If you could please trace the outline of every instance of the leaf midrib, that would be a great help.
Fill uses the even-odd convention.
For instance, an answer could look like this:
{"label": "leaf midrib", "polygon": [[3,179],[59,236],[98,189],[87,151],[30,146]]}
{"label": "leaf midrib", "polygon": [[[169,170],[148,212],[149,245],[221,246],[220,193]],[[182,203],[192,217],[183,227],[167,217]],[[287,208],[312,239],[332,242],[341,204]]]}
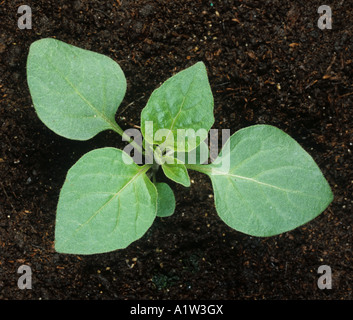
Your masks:
{"label": "leaf midrib", "polygon": [[[150,165],[146,165],[142,167],[141,167],[139,171],[122,187],[116,192],[112,192],[113,196],[106,202],[97,210],[93,213],[89,219],[83,223],[78,227],[77,226],[76,230],[72,233],[75,234],[78,232],[91,221],[110,203],[117,197],[119,197],[121,193],[122,192],[133,182],[150,168]],[[65,240],[68,241],[68,240],[69,239]]]}
{"label": "leaf midrib", "polygon": [[263,182],[260,181],[249,177],[238,175],[223,171],[217,170],[211,165],[187,165],[186,167],[206,174],[211,177],[210,178],[218,176],[224,176],[227,178],[233,178],[247,181],[271,188],[276,189],[282,192],[287,193],[299,194],[317,199],[322,199],[313,195],[303,192],[296,190],[292,190],[284,188],[278,187],[278,186]]}
{"label": "leaf midrib", "polygon": [[168,140],[170,133],[172,133],[173,130],[176,122],[181,113],[183,108],[184,108],[185,101],[188,94],[191,89],[192,86],[195,80],[196,76],[197,75],[194,75],[192,80],[187,90],[187,91],[184,96],[178,111],[176,115],[173,120],[171,125],[167,136],[165,140],[165,141],[169,141]]}
{"label": "leaf midrib", "polygon": [[93,110],[93,112],[97,114],[97,116],[101,117],[105,122],[109,124],[109,126],[114,130],[115,126],[117,125],[113,122],[102,113],[88,100],[84,97],[84,96],[70,80],[64,75],[60,72],[60,71],[50,59],[49,56],[45,56],[48,62],[53,68],[69,85],[74,91],[86,104],[89,107]]}

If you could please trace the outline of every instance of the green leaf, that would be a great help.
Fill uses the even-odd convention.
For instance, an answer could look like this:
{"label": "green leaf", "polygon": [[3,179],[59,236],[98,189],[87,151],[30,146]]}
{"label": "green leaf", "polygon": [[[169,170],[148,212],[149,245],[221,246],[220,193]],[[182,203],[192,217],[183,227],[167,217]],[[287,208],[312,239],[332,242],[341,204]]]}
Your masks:
{"label": "green leaf", "polygon": [[204,166],[187,166],[208,174],[211,179],[214,191],[216,210],[223,221],[231,227],[246,234],[265,237],[279,234],[291,230],[308,222],[320,214],[334,200],[330,187],[319,168],[310,155],[291,137],[279,129],[268,125],[256,125],[238,131],[230,138],[222,149],[221,153],[214,163]]}
{"label": "green leaf", "polygon": [[150,166],[139,166],[134,163],[126,165],[123,158],[129,156],[122,151],[114,148],[103,148],[94,150],[84,155],[69,171],[59,197],[55,231],[55,250],[62,253],[83,254],[90,254],[107,252],[127,247],[131,243],[143,236],[155,219],[157,207],[157,190],[145,173]]}
{"label": "green leaf", "polygon": [[168,184],[164,183],[160,182],[162,183],[155,183],[155,185],[157,189],[158,196],[157,207],[157,216],[162,217],[166,217],[170,216],[174,213],[176,205],[175,198],[173,191]]}
{"label": "green leaf", "polygon": [[115,121],[115,114],[125,94],[126,88],[126,82],[124,74],[119,65],[107,56],[79,48],[51,38],[46,38],[34,42],[30,47],[27,63],[27,81],[36,112],[45,125],[57,134],[70,139],[87,140],[104,130],[111,129],[117,131],[121,130]]}
{"label": "green leaf", "polygon": [[[213,97],[209,83],[205,66],[201,61],[178,73],[167,80],[157,89],[153,92],[141,114],[141,131],[147,142],[152,145],[158,145],[165,143],[166,148],[181,151],[187,151],[195,148],[199,143],[207,138],[207,134],[214,122],[213,109]],[[157,135],[161,132],[161,138]],[[196,137],[200,138],[199,142]]]}
{"label": "green leaf", "polygon": [[186,168],[184,164],[171,164],[165,163],[163,164],[162,165],[162,169],[165,175],[170,179],[186,187],[190,187],[190,179]]}

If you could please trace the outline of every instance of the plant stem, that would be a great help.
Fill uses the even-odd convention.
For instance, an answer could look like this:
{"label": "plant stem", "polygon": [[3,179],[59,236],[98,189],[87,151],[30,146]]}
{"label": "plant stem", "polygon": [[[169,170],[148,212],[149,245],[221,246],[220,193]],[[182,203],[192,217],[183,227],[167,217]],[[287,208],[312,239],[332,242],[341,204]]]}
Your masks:
{"label": "plant stem", "polygon": [[152,179],[153,183],[156,183],[156,174],[159,168],[159,164],[155,162],[154,162],[152,166]]}
{"label": "plant stem", "polygon": [[111,123],[112,129],[113,130],[121,136],[122,136],[123,139],[128,142],[140,153],[144,155],[145,153],[141,146],[140,146],[124,132],[120,126],[116,123]]}
{"label": "plant stem", "polygon": [[146,164],[142,166],[141,167],[142,172],[143,170],[143,173],[145,173],[153,166],[150,164]]}

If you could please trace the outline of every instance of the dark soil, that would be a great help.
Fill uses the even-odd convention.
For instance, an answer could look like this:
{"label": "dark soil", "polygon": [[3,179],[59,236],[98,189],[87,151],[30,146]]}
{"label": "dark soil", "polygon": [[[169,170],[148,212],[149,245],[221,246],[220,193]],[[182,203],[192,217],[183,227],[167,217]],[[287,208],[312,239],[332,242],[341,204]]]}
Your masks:
{"label": "dark soil", "polygon": [[[351,1],[337,0],[328,1],[250,0],[132,1],[124,0],[26,1],[33,13],[31,30],[22,30],[17,27],[18,8],[24,1],[1,1],[0,6],[0,299],[238,299],[351,299],[353,284],[352,222],[353,190],[353,83],[352,79],[353,53],[353,5]],[[315,159],[332,187],[336,198],[327,210],[311,222],[295,230],[270,238],[254,238],[230,229],[217,217],[210,180],[205,176],[194,172],[189,173],[194,182],[189,189],[172,183],[177,199],[176,213],[170,218],[157,219],[149,231],[126,249],[100,255],[82,256],[57,254],[53,247],[56,203],[67,171],[86,151],[109,145],[121,148],[125,145],[115,133],[104,132],[87,142],[70,141],[54,134],[39,120],[33,108],[26,81],[26,60],[30,43],[43,37],[53,37],[74,45],[108,55],[120,64],[128,81],[127,94],[117,113],[117,120],[124,129],[139,124],[140,113],[153,90],[174,73],[200,61],[205,61],[215,101],[215,128],[235,131],[246,126],[263,123],[277,126],[297,140]],[[320,290],[317,285],[319,265],[330,265],[333,274],[332,289]],[[318,29],[318,6],[328,4],[333,12],[332,30]],[[17,285],[19,266],[30,265],[33,275],[31,290],[20,290]]]}

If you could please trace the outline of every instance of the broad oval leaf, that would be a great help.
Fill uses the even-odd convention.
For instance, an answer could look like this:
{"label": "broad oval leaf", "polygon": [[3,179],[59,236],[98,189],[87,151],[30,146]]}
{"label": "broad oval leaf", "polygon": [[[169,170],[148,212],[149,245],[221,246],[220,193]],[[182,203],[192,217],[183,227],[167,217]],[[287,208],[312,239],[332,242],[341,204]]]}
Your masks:
{"label": "broad oval leaf", "polygon": [[47,38],[33,42],[30,48],[27,63],[27,80],[34,107],[39,117],[47,127],[59,135],[71,139],[86,140],[91,138],[100,132],[109,129],[116,130],[115,114],[125,94],[126,88],[126,80],[123,72],[118,64],[110,58],[104,55],[76,47],[55,39]]}
{"label": "broad oval leaf", "polygon": [[[207,134],[214,122],[213,107],[214,102],[212,92],[208,80],[206,68],[203,62],[198,62],[192,66],[178,73],[167,80],[157,89],[153,92],[141,114],[141,130],[143,135],[150,145],[157,145],[161,144],[161,140],[156,138],[162,130],[166,143],[165,147],[180,151],[187,151],[196,147],[199,143],[207,138]],[[196,140],[198,136],[200,140]]]}
{"label": "broad oval leaf", "polygon": [[227,142],[215,162],[199,170],[209,175],[211,179],[214,191],[216,209],[221,219],[232,228],[250,235],[263,237],[276,235],[291,230],[308,222],[320,214],[334,200],[330,187],[316,163],[308,153],[291,137],[279,129],[268,125],[256,125],[237,131]]}
{"label": "broad oval leaf", "polygon": [[168,184],[163,182],[158,182],[160,183],[155,183],[158,195],[157,208],[157,216],[160,217],[168,217],[172,215],[174,213],[176,205],[175,198],[173,191]]}
{"label": "broad oval leaf", "polygon": [[171,164],[165,163],[163,164],[162,165],[162,169],[165,175],[170,179],[186,187],[190,187],[190,179],[186,168],[184,164]]}
{"label": "broad oval leaf", "polygon": [[103,148],[94,150],[82,156],[74,166],[69,170],[59,198],[55,231],[55,250],[62,253],[83,254],[90,254],[107,252],[127,247],[131,243],[143,236],[155,219],[157,204],[157,190],[145,173],[149,166],[139,166],[134,163],[126,165],[123,160],[123,151],[113,148]]}

